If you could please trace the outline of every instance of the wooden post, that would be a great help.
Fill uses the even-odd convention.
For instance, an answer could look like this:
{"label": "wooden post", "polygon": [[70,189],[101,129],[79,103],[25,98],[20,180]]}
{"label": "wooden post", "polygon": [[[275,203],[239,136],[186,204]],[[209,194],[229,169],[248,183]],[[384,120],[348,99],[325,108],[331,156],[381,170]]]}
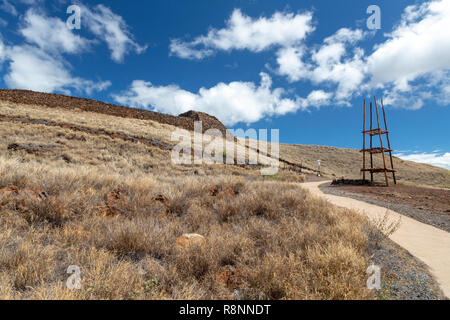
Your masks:
{"label": "wooden post", "polygon": [[[392,154],[391,146],[390,145],[389,134],[390,133],[386,132],[386,136],[388,145],[390,160],[391,164],[391,168],[394,170]],[[384,107],[382,98],[381,100],[381,103],[383,114],[385,129],[387,132],[388,130],[386,120]],[[392,172],[393,176],[394,184],[396,184],[396,180],[395,173],[394,171]]]}
{"label": "wooden post", "polygon": [[374,98],[376,109],[377,118],[378,128],[378,133],[380,141],[381,150],[383,161],[384,168],[384,172],[386,184],[386,186],[389,186],[388,178],[387,176],[386,165],[385,156],[384,152],[382,139],[381,130],[379,119],[379,113],[375,95]]}
{"label": "wooden post", "polygon": [[365,109],[366,111],[365,104],[365,100],[364,98],[363,111],[363,184],[365,184],[365,134],[366,136],[365,129]]}

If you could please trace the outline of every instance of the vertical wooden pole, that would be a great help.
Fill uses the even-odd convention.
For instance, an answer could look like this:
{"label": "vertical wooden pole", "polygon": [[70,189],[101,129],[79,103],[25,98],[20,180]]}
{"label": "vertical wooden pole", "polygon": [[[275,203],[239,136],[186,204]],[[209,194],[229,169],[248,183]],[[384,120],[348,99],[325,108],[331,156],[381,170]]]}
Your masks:
{"label": "vertical wooden pole", "polygon": [[384,172],[386,184],[386,186],[389,186],[389,184],[386,169],[386,165],[385,156],[383,148],[383,144],[382,140],[381,129],[379,119],[379,115],[378,108],[376,100],[376,97],[374,96],[375,105],[377,117],[378,130],[380,142],[382,156],[384,168]]}
{"label": "vertical wooden pole", "polygon": [[[370,130],[372,130],[372,122],[373,124],[372,115],[372,103],[370,100]],[[370,153],[370,166],[372,170],[373,168],[373,155],[371,151]],[[371,150],[373,146],[372,143],[372,135],[370,132],[370,148]],[[373,185],[373,173],[374,172],[370,171],[371,177],[371,182]]]}
{"label": "vertical wooden pole", "polygon": [[365,129],[365,115],[366,107],[365,109],[366,103],[365,105],[365,100],[364,98],[363,111],[363,184],[365,184],[365,134],[366,136]]}
{"label": "vertical wooden pole", "polygon": [[[391,168],[394,170],[392,154],[389,137],[389,133],[387,132],[386,134],[387,141],[389,150],[390,150],[389,153],[391,165]],[[383,114],[385,129],[386,131],[388,131],[386,119],[384,107],[382,98],[381,100],[381,103]],[[395,172],[392,172],[394,183],[395,185],[396,183],[396,181]]]}

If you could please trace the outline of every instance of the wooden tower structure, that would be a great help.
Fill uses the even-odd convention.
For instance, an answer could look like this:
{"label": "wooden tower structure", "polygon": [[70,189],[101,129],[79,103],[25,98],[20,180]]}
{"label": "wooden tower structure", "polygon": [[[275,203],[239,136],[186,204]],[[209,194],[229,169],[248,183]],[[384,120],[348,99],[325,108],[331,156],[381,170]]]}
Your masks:
{"label": "wooden tower structure", "polygon": [[[384,125],[384,129],[381,128],[378,107],[376,98],[374,95],[374,100],[376,113],[377,127],[373,129],[372,102],[370,102],[370,129],[366,131],[366,101],[364,98],[363,113],[363,149],[359,150],[363,153],[363,163],[361,171],[363,174],[363,182],[365,182],[365,173],[370,172],[371,183],[373,183],[373,173],[384,173],[385,181],[387,187],[389,184],[388,177],[388,173],[392,173],[394,184],[396,184],[395,170],[394,169],[392,155],[392,151],[389,139],[389,132],[387,126],[386,117],[383,102],[381,98],[381,106],[383,114]],[[383,167],[373,167],[373,158],[374,154],[381,154],[383,163]],[[379,146],[373,146],[373,136],[379,136]],[[369,153],[370,157],[370,168],[366,168],[366,153]],[[387,168],[386,163],[386,158],[385,153],[388,153],[390,158],[390,168]],[[369,148],[366,148],[366,135],[368,135],[370,139],[370,144]],[[385,136],[387,141],[387,148],[383,147],[383,136]]]}

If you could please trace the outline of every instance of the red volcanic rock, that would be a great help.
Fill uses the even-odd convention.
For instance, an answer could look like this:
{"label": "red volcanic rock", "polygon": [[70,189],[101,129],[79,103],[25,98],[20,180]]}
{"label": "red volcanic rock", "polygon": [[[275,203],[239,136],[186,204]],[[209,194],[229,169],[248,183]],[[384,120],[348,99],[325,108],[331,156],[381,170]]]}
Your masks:
{"label": "red volcanic rock", "polygon": [[206,113],[190,110],[190,111],[183,113],[178,116],[179,118],[183,118],[190,119],[190,121],[201,121],[202,123],[202,128],[203,132],[204,132],[209,129],[217,129],[222,133],[223,137],[226,137],[227,129],[217,118]]}

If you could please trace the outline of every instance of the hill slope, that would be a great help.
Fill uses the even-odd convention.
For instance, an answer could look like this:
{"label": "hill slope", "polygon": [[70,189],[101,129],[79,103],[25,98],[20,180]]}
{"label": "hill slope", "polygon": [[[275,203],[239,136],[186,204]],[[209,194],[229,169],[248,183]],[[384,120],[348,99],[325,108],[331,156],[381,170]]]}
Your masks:
{"label": "hill slope", "polygon": [[[138,138],[152,139],[163,142],[167,145],[175,145],[171,138],[171,134],[177,126],[192,131],[194,121],[202,120],[204,131],[212,128],[220,130],[225,136],[226,128],[217,119],[206,114],[192,111],[183,114],[177,117],[150,111],[130,108],[108,104],[93,100],[21,90],[10,90],[0,89],[0,101],[3,101],[0,115],[15,117],[28,117],[38,120],[55,121],[56,119],[61,123],[69,123],[81,126],[86,124],[91,128],[115,131]],[[330,177],[361,178],[360,169],[362,160],[362,156],[359,150],[320,146],[280,144],[280,158],[282,167],[293,167],[297,170],[302,167],[309,173],[315,173],[317,168],[316,162],[319,158],[322,162],[321,170],[323,175]],[[394,157],[394,166],[398,171],[397,175],[399,182],[450,188],[450,170],[404,160]],[[381,158],[375,154],[375,165],[380,164]],[[382,174],[375,175],[376,180],[382,181]]]}
{"label": "hill slope", "polygon": [[[362,177],[360,170],[362,166],[362,153],[355,149],[348,149],[324,146],[304,145],[280,144],[280,154],[282,158],[294,163],[301,164],[313,168],[317,167],[316,160],[321,159],[321,171],[326,175],[339,178],[344,177],[350,179],[361,179]],[[396,176],[398,182],[420,185],[450,188],[450,171],[445,169],[425,164],[408,161],[393,157],[393,161],[394,167],[397,171]],[[374,166],[382,167],[382,160],[381,155],[374,155]],[[375,181],[384,181],[384,174],[374,174]],[[368,155],[366,155],[366,164],[369,158]],[[368,172],[366,178],[370,177]],[[393,177],[389,176],[390,180]]]}
{"label": "hill slope", "polygon": [[[354,212],[334,207],[309,195],[297,183],[305,180],[298,163],[313,169],[317,155],[325,161],[324,169],[329,174],[338,173],[338,168],[326,166],[327,148],[318,153],[302,154],[303,146],[281,145],[281,168],[277,174],[268,178],[261,176],[258,165],[176,165],[171,162],[172,149],[175,143],[170,137],[178,120],[162,115],[139,118],[140,110],[119,107],[121,114],[91,111],[88,102],[84,107],[70,104],[77,99],[54,96],[56,105],[37,105],[22,99],[14,90],[14,100],[0,100],[0,299],[339,299],[376,299],[375,293],[366,289],[366,270],[371,256],[367,222]],[[65,287],[68,265],[80,266],[82,274],[82,290],[70,290]],[[198,233],[205,239],[198,245],[185,240],[182,234]],[[198,115],[190,113],[187,121],[193,121]],[[173,120],[157,122],[158,117]],[[35,94],[41,98],[51,97],[44,94]]]}

